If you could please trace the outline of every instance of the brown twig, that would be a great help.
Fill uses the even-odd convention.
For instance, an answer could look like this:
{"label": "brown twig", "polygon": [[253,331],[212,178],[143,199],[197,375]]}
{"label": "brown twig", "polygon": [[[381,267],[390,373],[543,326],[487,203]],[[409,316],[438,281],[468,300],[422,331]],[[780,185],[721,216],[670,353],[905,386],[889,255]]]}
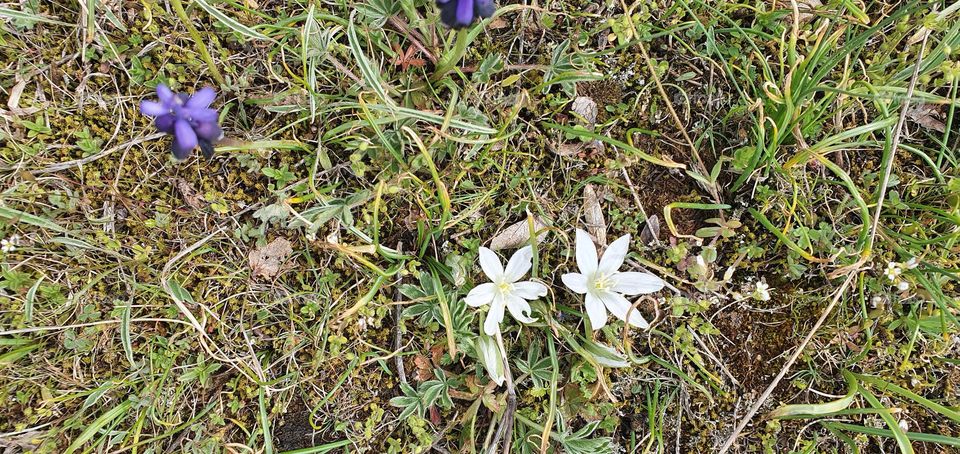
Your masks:
{"label": "brown twig", "polygon": [[422,44],[425,40],[423,36],[417,31],[412,29],[397,16],[392,16],[387,21],[398,31],[406,36],[414,46],[418,48],[433,64],[437,64],[437,58]]}

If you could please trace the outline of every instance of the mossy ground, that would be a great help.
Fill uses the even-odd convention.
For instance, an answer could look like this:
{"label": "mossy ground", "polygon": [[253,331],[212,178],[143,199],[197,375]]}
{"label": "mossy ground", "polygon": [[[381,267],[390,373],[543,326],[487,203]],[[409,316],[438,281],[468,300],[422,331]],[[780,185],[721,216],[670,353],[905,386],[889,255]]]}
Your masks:
{"label": "mossy ground", "polygon": [[[454,42],[429,1],[330,2],[230,1],[187,5],[187,15],[204,40],[196,43],[169,3],[145,0],[114,2],[21,2],[22,17],[0,12],[0,87],[8,101],[0,113],[0,235],[17,246],[3,253],[0,280],[0,446],[15,452],[268,452],[327,446],[311,452],[472,452],[491,442],[507,403],[503,388],[492,386],[473,349],[483,312],[463,306],[462,296],[484,278],[475,264],[477,247],[528,215],[544,219],[550,233],[537,248],[536,276],[553,291],[533,308],[541,322],[525,328],[508,317],[504,328],[519,400],[512,447],[520,452],[712,452],[719,448],[811,330],[813,339],[734,444],[737,452],[893,452],[907,436],[916,452],[952,452],[960,435],[956,272],[959,193],[956,123],[959,28],[956,14],[938,15],[948,5],[834,1],[744,5],[727,2],[503,2],[449,75],[432,73]],[[562,286],[559,275],[573,270],[573,228],[584,226],[584,186],[597,187],[608,239],[632,234],[630,267],[660,274],[670,287],[637,306],[654,327],[624,339],[621,321],[593,333],[583,327],[581,300]],[[145,139],[156,131],[137,106],[161,81],[182,92],[215,85],[226,137],[213,159],[171,160],[167,136]],[[764,417],[783,404],[816,404],[838,399],[849,390],[843,370],[866,376],[848,408],[783,420]],[[248,255],[279,237],[294,244],[277,275],[255,277]],[[896,123],[925,32],[930,31],[913,101],[937,112]],[[631,367],[600,368],[568,340],[588,338],[615,348]],[[439,385],[443,397],[401,420],[404,382],[416,392]],[[599,107],[595,123],[586,125],[570,108],[577,96],[590,98]],[[843,282],[843,268],[856,276],[822,326],[815,324]],[[903,131],[884,199],[877,198],[897,130]],[[424,290],[423,276],[435,276],[435,291],[418,300],[400,292],[405,285]],[[874,243],[862,241],[877,207],[882,209]],[[888,262],[903,264],[896,282],[882,273]],[[643,154],[685,165],[684,171],[650,162]],[[450,305],[453,355],[441,304]],[[406,65],[396,51],[422,47]],[[768,283],[772,299],[758,298],[757,282]],[[647,242],[652,216],[659,218],[659,234]],[[198,52],[202,44],[212,56],[214,72]],[[939,435],[937,444],[903,431]],[[546,424],[552,441],[540,445]]]}

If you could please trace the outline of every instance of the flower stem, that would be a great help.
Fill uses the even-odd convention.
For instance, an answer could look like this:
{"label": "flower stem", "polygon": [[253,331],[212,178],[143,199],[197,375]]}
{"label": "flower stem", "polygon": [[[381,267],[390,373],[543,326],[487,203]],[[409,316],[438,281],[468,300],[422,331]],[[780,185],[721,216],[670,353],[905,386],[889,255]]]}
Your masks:
{"label": "flower stem", "polygon": [[222,87],[226,86],[225,80],[209,53],[202,37],[193,25],[182,4],[181,0],[170,0],[171,5],[190,35],[194,42],[201,57],[207,65],[210,71],[212,76]]}
{"label": "flower stem", "polygon": [[501,334],[498,329],[496,335],[496,339],[504,365],[504,373],[506,381],[507,391],[507,406],[493,440],[486,454],[491,454],[495,452],[501,438],[502,437],[504,441],[503,450],[505,454],[512,452],[510,448],[512,439],[512,435],[515,412],[517,405],[516,395],[511,371],[506,351]]}
{"label": "flower stem", "polygon": [[435,71],[430,80],[437,81],[453,69],[458,62],[462,59],[465,52],[472,39],[467,29],[462,29],[457,31],[457,35],[453,47],[446,52],[437,66]]}

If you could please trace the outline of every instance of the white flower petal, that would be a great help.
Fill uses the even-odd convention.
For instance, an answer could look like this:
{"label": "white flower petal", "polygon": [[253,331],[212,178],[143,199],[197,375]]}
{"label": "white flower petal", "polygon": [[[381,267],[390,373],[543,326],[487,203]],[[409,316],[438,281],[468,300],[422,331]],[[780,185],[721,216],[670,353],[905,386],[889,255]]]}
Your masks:
{"label": "white flower petal", "polygon": [[525,299],[515,295],[511,295],[507,297],[507,307],[514,319],[526,324],[536,321],[536,319],[530,317],[531,308]]}
{"label": "white flower petal", "polygon": [[476,338],[475,345],[480,358],[490,377],[498,386],[502,385],[505,379],[503,362],[496,343],[494,339],[490,337],[481,335]]}
{"label": "white flower petal", "polygon": [[658,277],[651,274],[639,272],[620,272],[613,275],[614,282],[613,291],[628,295],[633,295],[657,292],[663,288],[665,284],[663,280]]}
{"label": "white flower petal", "polygon": [[585,309],[590,321],[593,330],[597,330],[605,326],[607,319],[607,314],[604,302],[591,293],[587,293],[585,300]]}
{"label": "white flower petal", "polygon": [[516,282],[526,274],[532,267],[532,246],[527,246],[520,249],[513,254],[508,263],[504,272],[504,279],[508,282]]}
{"label": "white flower petal", "polygon": [[504,273],[503,267],[498,256],[491,250],[485,247],[479,247],[479,260],[482,270],[491,281],[496,282],[501,279]]}
{"label": "white flower petal", "polygon": [[[621,320],[628,321],[629,324],[642,329],[646,329],[649,325],[637,309],[632,308],[632,303],[623,296],[617,293],[611,292],[605,292],[600,296],[608,310],[615,316]],[[627,319],[628,310],[630,315],[629,322]]]}
{"label": "white flower petal", "polygon": [[473,288],[464,299],[464,302],[469,306],[474,307],[478,307],[489,304],[494,298],[496,290],[496,285],[492,283],[484,283]]}
{"label": "white flower petal", "polygon": [[548,294],[548,290],[546,286],[538,282],[530,281],[523,281],[521,282],[517,282],[513,284],[513,294],[521,298],[528,300],[535,300]]}
{"label": "white flower petal", "polygon": [[598,264],[597,251],[593,242],[588,233],[580,229],[576,229],[576,262],[582,274],[586,275],[590,275],[596,271]]}
{"label": "white flower petal", "polygon": [[581,294],[587,293],[587,280],[585,275],[578,273],[568,273],[561,276],[561,280],[568,288],[576,293]]}
{"label": "white flower petal", "polygon": [[505,304],[502,298],[497,295],[492,302],[489,310],[484,321],[484,332],[489,336],[493,336],[500,331],[500,324],[502,321],[504,316]]}
{"label": "white flower petal", "polygon": [[616,272],[624,262],[630,243],[630,235],[628,234],[619,238],[609,245],[603,254],[599,262],[598,271],[603,274],[608,274]]}

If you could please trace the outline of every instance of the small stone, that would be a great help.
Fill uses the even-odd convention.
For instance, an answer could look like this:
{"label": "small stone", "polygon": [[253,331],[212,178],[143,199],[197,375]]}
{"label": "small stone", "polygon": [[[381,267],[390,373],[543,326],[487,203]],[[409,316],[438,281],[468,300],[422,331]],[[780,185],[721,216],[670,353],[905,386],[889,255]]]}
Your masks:
{"label": "small stone", "polygon": [[598,112],[598,107],[596,102],[591,98],[582,96],[576,98],[573,102],[571,108],[572,112],[578,116],[578,120],[585,126],[592,128],[596,123]]}

